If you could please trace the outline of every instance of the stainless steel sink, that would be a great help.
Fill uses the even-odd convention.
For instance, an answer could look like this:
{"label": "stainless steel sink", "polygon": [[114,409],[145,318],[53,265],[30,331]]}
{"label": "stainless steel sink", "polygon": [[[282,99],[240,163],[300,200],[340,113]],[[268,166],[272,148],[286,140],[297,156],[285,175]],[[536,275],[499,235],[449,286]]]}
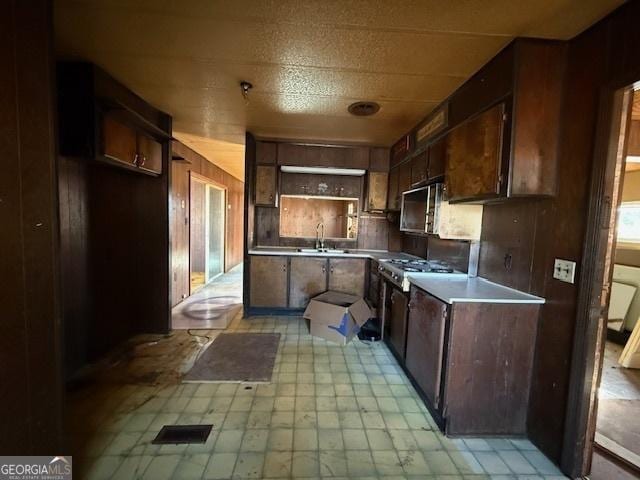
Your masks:
{"label": "stainless steel sink", "polygon": [[349,253],[349,251],[345,249],[330,249],[324,248],[326,249],[306,248],[297,248],[297,251],[301,253],[314,253],[337,254],[344,254]]}

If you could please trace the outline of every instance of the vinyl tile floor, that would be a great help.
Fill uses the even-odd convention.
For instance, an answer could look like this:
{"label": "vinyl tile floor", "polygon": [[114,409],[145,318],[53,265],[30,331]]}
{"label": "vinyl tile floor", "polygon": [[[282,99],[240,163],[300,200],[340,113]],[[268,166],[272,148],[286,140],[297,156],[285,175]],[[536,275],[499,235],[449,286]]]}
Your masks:
{"label": "vinyl tile floor", "polygon": [[[449,439],[440,433],[409,381],[385,345],[364,343],[356,340],[344,347],[310,336],[305,321],[299,317],[256,317],[243,319],[239,313],[226,331],[281,332],[281,339],[271,384],[180,384],[178,375],[159,375],[157,384],[138,384],[128,376],[119,383],[112,373],[104,382],[99,373],[90,381],[69,393],[69,417],[67,424],[73,446],[74,464],[82,479],[282,479],[303,478],[362,479],[476,479],[565,479],[556,467],[526,439],[488,438]],[[212,330],[193,336],[184,331],[175,331],[154,344],[149,335],[137,342],[147,341],[148,348],[140,352],[150,371],[167,368],[177,372],[187,371],[197,352],[221,332]],[[214,429],[205,444],[177,445],[152,445],[152,441],[162,426],[172,424],[214,424]],[[173,354],[172,343],[182,345]]]}

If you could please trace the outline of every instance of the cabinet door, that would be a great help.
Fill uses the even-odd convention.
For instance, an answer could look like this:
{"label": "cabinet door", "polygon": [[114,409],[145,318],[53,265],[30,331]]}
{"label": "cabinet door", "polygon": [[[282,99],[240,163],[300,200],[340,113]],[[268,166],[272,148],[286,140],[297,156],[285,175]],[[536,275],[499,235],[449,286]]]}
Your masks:
{"label": "cabinet door", "polygon": [[256,168],[256,205],[265,206],[276,206],[276,167],[272,166],[258,165]]}
{"label": "cabinet door", "polygon": [[306,307],[310,299],[319,294],[327,291],[327,259],[314,257],[292,257],[290,261],[290,272],[289,307],[301,309]]}
{"label": "cabinet door", "polygon": [[428,154],[428,150],[425,151],[415,156],[411,160],[411,186],[416,187],[426,183],[427,179],[427,170]]}
{"label": "cabinet door", "polygon": [[447,192],[450,200],[483,199],[499,196],[500,192],[500,180],[502,157],[502,140],[504,104],[500,104],[481,114],[451,131],[448,136],[447,161],[446,171],[447,177]]}
{"label": "cabinet door", "polygon": [[397,289],[393,288],[390,296],[389,325],[388,330],[389,340],[399,357],[405,359],[406,341],[407,309],[408,302],[406,295],[401,292]]}
{"label": "cabinet door", "polygon": [[385,210],[387,206],[388,177],[388,173],[384,172],[369,172],[368,176],[367,193],[367,200],[366,207],[368,211],[378,211]]}
{"label": "cabinet door", "polygon": [[287,256],[251,256],[250,261],[250,306],[257,307],[287,308]]}
{"label": "cabinet door", "polygon": [[400,194],[411,189],[411,171],[412,165],[411,161],[407,161],[398,167],[399,168],[398,189]]}
{"label": "cabinet door", "polygon": [[277,156],[276,149],[277,151],[277,144],[272,142],[268,142],[256,141],[256,164],[270,164],[275,165]]}
{"label": "cabinet door", "polygon": [[448,311],[445,303],[412,286],[409,308],[407,331],[406,354],[406,367],[434,407],[439,408],[443,362],[445,325]]}
{"label": "cabinet door", "polygon": [[365,294],[366,274],[366,259],[342,258],[331,258],[329,261],[329,269],[330,267],[328,290],[336,291],[358,296],[364,298]]}
{"label": "cabinet door", "polygon": [[135,130],[119,120],[115,113],[107,112],[102,118],[101,132],[102,138],[101,153],[110,159],[132,166],[136,166],[138,157],[137,148],[137,134]]}
{"label": "cabinet door", "polygon": [[389,175],[388,200],[388,210],[394,211],[398,211],[400,209],[399,186],[399,168],[397,167],[391,169]]}
{"label": "cabinet door", "polygon": [[333,191],[336,196],[351,198],[360,198],[362,178],[361,177],[349,176],[327,176],[329,187],[329,191]]}
{"label": "cabinet door", "polygon": [[446,158],[446,137],[444,137],[435,142],[429,147],[428,156],[428,179],[430,180],[439,178],[444,176],[445,172]]}
{"label": "cabinet door", "polygon": [[151,173],[160,174],[162,173],[162,144],[149,136],[142,134],[138,134],[137,140],[138,146],[138,167],[143,170],[147,171]]}

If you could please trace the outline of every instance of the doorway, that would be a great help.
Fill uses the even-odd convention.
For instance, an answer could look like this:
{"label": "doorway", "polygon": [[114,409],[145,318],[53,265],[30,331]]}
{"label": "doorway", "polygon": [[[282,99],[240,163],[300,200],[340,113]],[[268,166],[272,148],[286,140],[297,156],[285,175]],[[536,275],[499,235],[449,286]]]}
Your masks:
{"label": "doorway", "polygon": [[190,294],[192,295],[220,275],[225,272],[225,233],[226,193],[225,189],[211,182],[192,173],[190,179]]}
{"label": "doorway", "polygon": [[[580,379],[570,392],[568,407],[568,435],[564,440],[582,447],[582,451],[572,450],[583,459],[572,463],[582,472],[591,471],[594,451],[616,465],[640,474],[640,232],[640,82],[625,87],[605,92],[602,99],[599,136],[596,140],[596,154],[594,161],[587,236],[582,273],[584,284],[579,302],[578,328],[574,350],[573,376]],[[595,468],[591,479],[599,480],[598,474]],[[563,461],[571,461],[571,449]]]}

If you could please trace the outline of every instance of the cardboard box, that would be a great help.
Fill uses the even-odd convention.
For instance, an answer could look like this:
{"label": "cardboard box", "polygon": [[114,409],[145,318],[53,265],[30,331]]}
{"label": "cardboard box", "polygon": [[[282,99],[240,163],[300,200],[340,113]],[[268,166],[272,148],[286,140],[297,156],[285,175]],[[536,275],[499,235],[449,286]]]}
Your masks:
{"label": "cardboard box", "polygon": [[328,291],[311,299],[304,313],[304,318],[310,320],[310,334],[343,345],[349,343],[367,320],[373,316],[371,311],[364,299],[360,297],[333,291]]}

